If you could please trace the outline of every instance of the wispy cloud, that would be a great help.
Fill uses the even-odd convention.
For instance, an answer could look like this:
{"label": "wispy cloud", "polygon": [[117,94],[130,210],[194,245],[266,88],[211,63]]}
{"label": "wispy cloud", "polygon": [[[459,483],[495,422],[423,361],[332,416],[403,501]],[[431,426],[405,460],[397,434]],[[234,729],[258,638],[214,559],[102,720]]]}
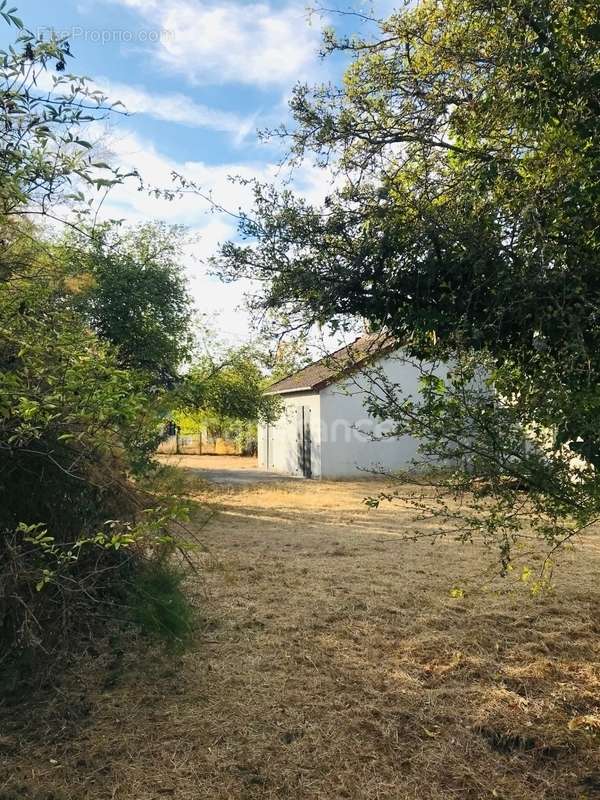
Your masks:
{"label": "wispy cloud", "polygon": [[160,218],[194,227],[209,214],[211,219],[220,218],[235,228],[236,220],[229,214],[215,213],[215,205],[235,215],[240,209],[250,210],[253,203],[252,187],[242,182],[232,181],[232,176],[237,176],[247,181],[254,178],[281,186],[284,182],[308,200],[318,204],[332,191],[334,180],[328,171],[306,163],[298,167],[291,173],[275,163],[263,162],[210,164],[199,160],[179,160],[167,156],[159,150],[153,142],[122,126],[115,129],[107,129],[94,124],[87,138],[96,142],[103,156],[126,171],[137,169],[147,187],[172,188],[172,173],[181,174],[201,188],[203,195],[212,199],[214,206],[195,194],[186,193],[172,201],[138,190],[136,181],[114,188],[109,195],[106,208],[111,214],[120,209],[123,217],[137,221],[149,218]]}
{"label": "wispy cloud", "polygon": [[113,101],[120,100],[129,112],[147,115],[157,119],[193,127],[209,129],[231,133],[239,144],[256,126],[256,115],[241,117],[235,114],[210,107],[196,102],[187,95],[180,93],[159,94],[151,93],[141,87],[99,78],[95,83]]}
{"label": "wispy cloud", "polygon": [[[110,80],[101,76],[93,80],[87,79],[87,89],[99,91],[106,95],[111,103],[122,102],[125,111],[134,114],[143,114],[159,120],[192,127],[209,129],[232,134],[236,143],[241,143],[256,127],[257,114],[243,116],[211,107],[197,102],[183,93],[153,93],[140,86],[133,86],[123,82]],[[69,91],[69,84],[55,87],[51,73],[43,72],[37,77],[37,88],[50,93]]]}
{"label": "wispy cloud", "polygon": [[265,2],[242,5],[230,1],[199,3],[187,0],[113,0],[135,10],[155,28],[160,29],[164,34],[152,46],[156,58],[170,70],[185,77],[192,84],[240,83],[261,86],[286,85],[311,75],[316,64],[321,29],[309,26],[305,7],[301,4],[292,4],[276,7]]}

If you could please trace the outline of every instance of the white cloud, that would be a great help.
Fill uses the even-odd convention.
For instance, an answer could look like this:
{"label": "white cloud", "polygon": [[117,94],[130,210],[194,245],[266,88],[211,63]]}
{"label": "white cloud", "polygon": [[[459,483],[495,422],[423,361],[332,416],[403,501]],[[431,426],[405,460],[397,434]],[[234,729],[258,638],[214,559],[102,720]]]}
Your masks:
{"label": "white cloud", "polygon": [[[188,226],[192,240],[186,250],[185,265],[197,310],[218,318],[221,330],[230,337],[247,338],[251,335],[248,314],[242,309],[244,293],[252,289],[249,282],[224,284],[209,274],[207,262],[209,258],[217,253],[219,244],[236,237],[236,219],[228,214],[214,210],[207,201],[191,193],[171,201],[138,190],[135,180],[112,189],[100,212],[104,218],[122,218],[131,224],[156,219]],[[99,148],[110,152],[110,161],[126,170],[137,168],[147,185],[166,188],[171,187],[171,173],[175,171],[201,186],[204,193],[211,196],[215,203],[234,213],[241,208],[250,209],[252,197],[250,188],[231,181],[229,176],[237,175],[276,183],[287,177],[276,164],[223,164],[213,165],[198,161],[179,162],[160,153],[153,144],[124,128],[100,131],[98,126],[91,126],[86,138],[99,141]],[[293,177],[293,186],[310,201],[320,202],[331,189],[331,180],[324,170],[307,166],[297,170]]]}
{"label": "white cloud", "polygon": [[[210,164],[197,160],[178,161],[159,152],[153,143],[139,137],[136,133],[120,126],[114,130],[106,129],[102,136],[98,136],[98,128],[94,128],[88,137],[94,139],[114,157],[110,159],[126,170],[137,169],[146,185],[153,187],[172,188],[172,173],[177,172],[200,187],[203,194],[211,198],[213,205],[197,194],[189,193],[172,201],[152,196],[145,192],[139,192],[133,183],[115,187],[109,196],[108,206],[122,209],[127,218],[139,220],[150,218],[158,218],[193,226],[209,214],[214,219],[216,205],[235,215],[241,207],[249,210],[252,200],[251,187],[231,180],[232,175],[245,179],[256,179],[277,184],[290,179],[289,172],[274,163],[228,163]],[[332,179],[327,171],[307,164],[294,170],[291,176],[291,186],[311,202],[318,203],[332,190]],[[232,226],[236,222],[227,214],[219,214]]]}
{"label": "white cloud", "polygon": [[316,63],[321,29],[309,25],[304,5],[291,3],[282,7],[275,7],[264,1],[245,5],[225,0],[221,2],[196,2],[185,0],[113,0],[139,12],[161,34],[153,45],[157,59],[172,71],[185,76],[193,84],[241,83],[262,86],[289,84],[312,75]]}
{"label": "white cloud", "polygon": [[[128,113],[135,114],[143,114],[161,120],[173,123],[231,133],[237,145],[256,127],[256,114],[243,117],[237,114],[216,109],[197,102],[183,93],[174,93],[162,94],[150,92],[143,87],[130,85],[98,76],[95,80],[87,79],[86,88],[91,91],[98,91],[107,96],[110,103],[121,102]],[[70,84],[55,86],[53,76],[46,71],[37,76],[36,86],[42,91],[50,93],[70,93]]]}
{"label": "white cloud", "polygon": [[114,102],[120,100],[129,112],[147,115],[157,119],[199,128],[205,128],[232,133],[238,144],[255,128],[255,115],[244,118],[232,113],[212,108],[194,101],[189,97],[180,93],[158,94],[151,93],[142,88],[100,78],[93,83]]}

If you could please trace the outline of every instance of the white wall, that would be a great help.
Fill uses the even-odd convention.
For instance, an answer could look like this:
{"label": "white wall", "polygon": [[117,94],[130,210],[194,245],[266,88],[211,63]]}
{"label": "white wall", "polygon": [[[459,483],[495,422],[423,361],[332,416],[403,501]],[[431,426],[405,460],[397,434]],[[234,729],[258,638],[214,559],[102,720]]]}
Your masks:
{"label": "white wall", "polygon": [[[380,467],[390,470],[407,469],[417,454],[418,442],[414,438],[407,436],[374,440],[367,434],[390,430],[391,426],[369,416],[365,408],[365,388],[370,392],[379,392],[369,376],[369,367],[363,372],[355,373],[347,379],[331,385],[321,390],[321,475],[325,478],[360,476],[362,470]],[[381,369],[390,380],[401,388],[403,395],[418,395],[420,378],[423,373],[418,367],[405,361],[401,355],[393,354],[377,361],[374,369]],[[437,374],[444,374],[446,370],[436,370]]]}
{"label": "white wall", "polygon": [[311,443],[311,462],[312,476],[317,478],[321,476],[321,430],[320,398],[318,392],[300,392],[281,396],[284,406],[283,412],[276,422],[268,425],[259,424],[258,429],[258,462],[259,468],[278,473],[301,476],[298,454],[298,431],[297,410],[304,405],[307,417],[310,421]]}

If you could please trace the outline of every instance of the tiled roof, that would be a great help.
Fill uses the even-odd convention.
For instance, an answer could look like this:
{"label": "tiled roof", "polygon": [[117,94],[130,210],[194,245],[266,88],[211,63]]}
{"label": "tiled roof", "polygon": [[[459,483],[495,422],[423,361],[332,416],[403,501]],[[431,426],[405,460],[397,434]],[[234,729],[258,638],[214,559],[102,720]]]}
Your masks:
{"label": "tiled roof", "polygon": [[350,374],[364,364],[397,347],[393,338],[388,333],[367,334],[360,337],[350,344],[288,376],[271,385],[267,390],[266,394],[281,394],[302,391],[318,391],[344,375]]}

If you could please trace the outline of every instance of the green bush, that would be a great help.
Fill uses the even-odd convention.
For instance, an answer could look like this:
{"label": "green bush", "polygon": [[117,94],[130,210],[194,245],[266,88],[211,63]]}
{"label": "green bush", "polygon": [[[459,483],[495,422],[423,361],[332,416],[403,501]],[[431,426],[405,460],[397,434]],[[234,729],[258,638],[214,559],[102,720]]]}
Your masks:
{"label": "green bush", "polygon": [[[110,112],[106,99],[86,86],[85,80],[63,72],[70,52],[67,42],[38,37],[7,11],[0,18],[18,30],[14,45],[0,53],[0,78],[10,88],[10,100],[0,104],[0,163],[0,431],[0,670],[28,661],[31,675],[44,676],[37,659],[68,655],[82,639],[93,640],[106,624],[120,623],[128,615],[127,586],[152,563],[165,562],[175,549],[172,520],[182,511],[178,500],[141,491],[134,478],[149,466],[157,441],[167,389],[187,351],[189,314],[184,280],[176,262],[175,231],[163,226],[144,226],[133,233],[92,225],[94,201],[75,186],[103,192],[128,177],[97,159],[92,143],[78,137],[80,127]],[[147,624],[176,626],[177,608],[187,621],[183,602],[169,604],[166,585],[159,593],[139,594],[138,605],[148,602]],[[30,221],[50,215],[57,222],[66,206],[70,209],[68,223],[81,234],[64,240]],[[60,102],[49,102],[41,84],[50,77]],[[155,243],[159,243],[151,270],[143,268]]]}
{"label": "green bush", "polygon": [[196,619],[196,611],[191,605],[183,587],[185,573],[182,569],[163,561],[149,563],[132,574],[127,591],[128,612],[131,619],[149,637],[163,642],[172,647],[179,648],[189,643],[194,631]]}

